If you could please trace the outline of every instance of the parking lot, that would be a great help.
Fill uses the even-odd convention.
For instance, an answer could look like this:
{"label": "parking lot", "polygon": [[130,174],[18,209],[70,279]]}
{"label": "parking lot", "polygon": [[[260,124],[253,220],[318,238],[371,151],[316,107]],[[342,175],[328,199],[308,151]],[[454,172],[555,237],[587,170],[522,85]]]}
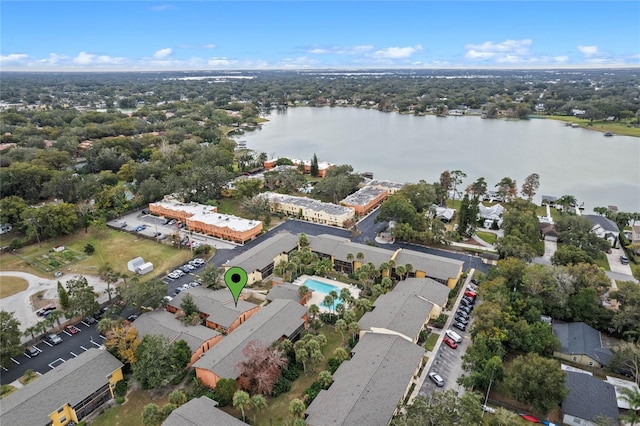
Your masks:
{"label": "parking lot", "polygon": [[191,243],[200,244],[206,244],[219,249],[233,249],[236,245],[226,241],[222,241],[206,235],[191,232],[177,221],[142,212],[147,210],[145,210],[138,210],[124,215],[119,218],[109,222],[110,226],[130,232],[136,232],[150,238],[155,238],[160,241],[164,240],[173,234],[180,233],[180,238]]}
{"label": "parking lot", "polygon": [[22,354],[12,359],[13,365],[0,369],[0,384],[8,384],[16,380],[23,375],[28,370],[32,370],[37,374],[41,375],[64,363],[68,360],[77,356],[83,352],[91,348],[101,348],[105,338],[97,330],[97,321],[92,323],[81,321],[73,326],[77,330],[74,335],[72,330],[64,330],[57,334],[63,341],[55,345],[43,340],[36,344],[34,348],[39,354],[35,356],[30,356]]}

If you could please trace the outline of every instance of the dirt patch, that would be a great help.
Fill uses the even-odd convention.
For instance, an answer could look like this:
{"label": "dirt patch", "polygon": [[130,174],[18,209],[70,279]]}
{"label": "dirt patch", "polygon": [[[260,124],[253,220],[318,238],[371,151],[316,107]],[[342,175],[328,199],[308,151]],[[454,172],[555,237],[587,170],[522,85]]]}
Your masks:
{"label": "dirt patch", "polygon": [[[57,297],[57,291],[55,291],[54,295],[50,294],[53,292],[50,290],[44,290],[38,292],[30,297],[31,302],[34,312],[46,306],[51,305],[57,305],[58,300]],[[54,299],[52,297],[55,295]]]}
{"label": "dirt patch", "polygon": [[5,276],[1,278],[0,295],[0,299],[7,297],[25,290],[28,288],[28,282],[24,279],[16,277]]}

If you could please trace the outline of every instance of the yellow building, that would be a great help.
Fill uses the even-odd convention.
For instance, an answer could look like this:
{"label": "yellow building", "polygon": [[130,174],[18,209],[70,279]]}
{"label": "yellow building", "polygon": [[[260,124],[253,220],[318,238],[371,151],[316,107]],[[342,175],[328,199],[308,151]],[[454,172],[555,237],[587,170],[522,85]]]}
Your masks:
{"label": "yellow building", "polygon": [[331,226],[344,227],[352,220],[355,214],[355,209],[352,207],[342,206],[305,197],[301,197],[275,193],[271,192],[266,192],[259,195],[269,199],[271,206],[271,211],[275,213],[282,213],[288,216],[293,217],[312,222]]}
{"label": "yellow building", "polygon": [[113,398],[115,385],[123,378],[122,363],[107,351],[98,349],[91,349],[67,361],[4,398],[0,402],[0,425],[44,425],[63,426],[72,421],[77,423]]}

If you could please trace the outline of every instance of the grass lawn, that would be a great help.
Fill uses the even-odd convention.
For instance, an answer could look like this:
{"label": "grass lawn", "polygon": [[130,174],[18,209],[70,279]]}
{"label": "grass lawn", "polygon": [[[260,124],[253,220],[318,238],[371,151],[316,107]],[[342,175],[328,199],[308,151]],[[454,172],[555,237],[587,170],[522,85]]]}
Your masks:
{"label": "grass lawn", "polygon": [[228,214],[239,216],[241,216],[240,205],[242,199],[236,198],[223,198],[216,201],[216,205],[219,213]]}
{"label": "grass lawn", "polygon": [[[323,350],[324,359],[321,365],[316,368],[313,372],[309,374],[301,373],[300,377],[293,383],[290,391],[277,397],[268,399],[268,405],[263,412],[259,413],[257,417],[257,425],[266,426],[281,424],[290,417],[289,410],[288,411],[290,401],[295,398],[302,399],[303,393],[317,378],[319,372],[327,369],[328,358],[332,356],[334,351],[337,347],[342,346],[342,339],[339,333],[334,330],[332,326],[324,326],[318,331],[326,336],[327,340],[327,344]],[[247,420],[253,422],[253,413],[247,414]],[[233,415],[240,415],[238,412]]]}
{"label": "grass lawn", "polygon": [[127,233],[114,230],[107,230],[100,233],[93,232],[85,233],[81,231],[73,235],[60,238],[54,241],[44,242],[41,247],[36,244],[20,249],[16,253],[19,257],[8,254],[2,254],[1,270],[14,270],[28,272],[35,272],[38,276],[52,278],[54,274],[38,270],[27,264],[27,260],[33,259],[48,253],[52,247],[60,245],[66,246],[82,254],[86,244],[94,245],[95,253],[60,270],[66,273],[81,274],[97,274],[100,267],[109,262],[116,272],[132,274],[127,268],[127,262],[136,256],[142,256],[145,261],[153,262],[155,274],[150,274],[145,277],[152,278],[149,275],[157,275],[172,269],[174,265],[187,261],[191,256],[191,252],[187,250],[179,250],[168,245],[137,237]]}
{"label": "grass lawn", "polygon": [[490,244],[494,244],[497,240],[497,236],[495,233],[483,231],[476,231],[476,235],[484,241]]}
{"label": "grass lawn", "polygon": [[427,351],[432,351],[434,348],[440,335],[435,333],[431,333],[427,338],[426,342],[425,342],[424,346]]}
{"label": "grass lawn", "polygon": [[22,278],[14,277],[10,277],[6,276],[1,278],[0,293],[0,299],[7,297],[20,292],[24,290],[28,287],[28,282]]}
{"label": "grass lawn", "polygon": [[144,406],[152,402],[161,407],[168,402],[168,395],[161,397],[152,397],[148,391],[142,390],[136,390],[130,392],[125,403],[121,405],[117,405],[106,410],[92,421],[90,425],[97,426],[143,426],[142,419],[142,413]]}
{"label": "grass lawn", "polygon": [[17,390],[14,386],[10,385],[2,385],[0,391],[0,399],[1,399]]}
{"label": "grass lawn", "polygon": [[603,268],[608,271],[610,270],[610,267],[607,256],[603,253],[599,253],[597,257],[594,258],[595,263],[598,267]]}
{"label": "grass lawn", "polygon": [[548,118],[577,124],[586,129],[604,132],[611,132],[615,134],[638,137],[640,137],[640,127],[632,127],[629,121],[620,121],[612,122],[601,120],[594,120],[591,124],[591,121],[587,119],[583,119],[571,116],[548,116]]}

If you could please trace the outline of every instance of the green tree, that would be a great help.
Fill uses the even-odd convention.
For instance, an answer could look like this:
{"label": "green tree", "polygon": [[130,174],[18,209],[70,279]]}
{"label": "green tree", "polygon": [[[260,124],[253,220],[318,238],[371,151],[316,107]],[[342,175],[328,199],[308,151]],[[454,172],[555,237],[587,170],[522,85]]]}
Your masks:
{"label": "green tree", "polygon": [[20,197],[13,195],[9,196],[6,196],[0,199],[0,224],[10,223],[14,225],[19,224],[21,220],[21,216],[23,211],[28,208],[28,204]]}
{"label": "green tree", "polygon": [[226,406],[230,404],[237,389],[236,381],[233,379],[229,379],[223,378],[218,381],[214,390],[216,402],[217,400],[221,406]]}
{"label": "green tree", "polygon": [[224,271],[222,268],[217,267],[213,264],[209,263],[205,268],[200,276],[203,285],[214,290],[221,289],[225,287],[224,282],[223,284]]}
{"label": "green tree", "polygon": [[133,366],[133,376],[141,385],[145,389],[158,388],[166,386],[175,375],[180,371],[180,367],[172,364],[171,345],[166,337],[155,335],[146,335],[137,348],[137,361]]}
{"label": "green tree", "polygon": [[332,384],[333,380],[332,374],[328,371],[324,370],[319,373],[318,377],[318,381],[324,389],[328,389],[331,384]]}
{"label": "green tree", "polygon": [[517,400],[530,405],[541,413],[547,413],[564,400],[567,392],[565,385],[565,373],[561,370],[558,361],[544,358],[536,354],[527,354],[516,357],[513,361],[506,376],[505,385],[511,395]]}
{"label": "green tree", "polygon": [[22,334],[19,328],[20,322],[14,318],[14,313],[1,310],[0,313],[0,362],[2,366],[10,366],[12,363],[11,358],[20,354],[23,349],[21,345],[20,338]]}
{"label": "green tree", "polygon": [[556,223],[556,230],[558,233],[558,239],[561,243],[577,247],[587,253],[590,257],[595,258],[601,252],[608,250],[610,246],[608,242],[602,238],[598,237],[595,233],[591,232],[592,226],[588,218],[581,216],[566,215],[560,218]]}
{"label": "green tree", "polygon": [[489,426],[510,426],[518,424],[522,421],[521,417],[517,414],[502,407],[497,407],[496,411],[489,421]]}
{"label": "green tree", "polygon": [[619,399],[626,401],[629,405],[629,409],[624,417],[623,417],[626,422],[629,422],[632,426],[640,422],[640,393],[637,389],[633,389],[625,387],[621,387],[617,389],[620,394]]}
{"label": "green tree", "polygon": [[319,173],[319,169],[318,160],[316,154],[314,153],[313,157],[310,164],[310,172],[311,176],[316,177],[317,177]]}
{"label": "green tree", "polygon": [[551,258],[552,265],[565,265],[581,263],[588,263],[593,264],[594,262],[593,258],[587,254],[587,252],[583,250],[578,247],[571,245],[561,245],[556,251]]}
{"label": "green tree", "polygon": [[497,193],[506,199],[510,199],[514,198],[517,194],[517,185],[515,180],[509,177],[504,177],[494,186],[498,189]]}
{"label": "green tree", "polygon": [[142,414],[142,421],[145,426],[157,426],[161,425],[164,420],[164,416],[161,412],[160,408],[156,403],[151,403],[146,405],[143,409]]}
{"label": "green tree", "polygon": [[69,298],[69,308],[66,313],[70,317],[80,316],[85,317],[89,316],[99,309],[99,305],[97,301],[97,295],[95,292],[94,287],[89,285],[85,277],[81,276],[67,281],[67,290]]}
{"label": "green tree", "polygon": [[69,308],[69,296],[67,291],[64,287],[60,281],[58,281],[57,284],[57,290],[60,306],[62,310],[67,311]]}
{"label": "green tree", "polygon": [[348,323],[343,319],[338,319],[335,324],[334,326],[335,330],[339,332],[342,338],[343,343],[344,341],[344,334],[348,332]]}
{"label": "green tree", "polygon": [[454,170],[450,172],[451,182],[451,188],[453,192],[453,199],[455,202],[457,190],[457,186],[461,184],[463,180],[468,175],[460,170]]}
{"label": "green tree", "polygon": [[301,400],[297,398],[295,398],[290,402],[289,407],[289,412],[294,418],[298,418],[302,417],[303,414],[306,409],[305,403]]}
{"label": "green tree", "polygon": [[139,282],[137,277],[134,277],[129,284],[119,286],[117,290],[125,305],[154,309],[163,306],[163,299],[167,293],[166,285],[160,279],[154,279],[143,282]]}
{"label": "green tree", "polygon": [[172,404],[178,407],[182,405],[187,402],[187,397],[184,391],[178,389],[171,392],[168,399],[170,404]]}
{"label": "green tree", "polygon": [[243,423],[245,420],[245,408],[250,407],[251,403],[251,399],[248,393],[242,390],[239,390],[234,393],[233,398],[233,404],[234,408],[238,409],[242,412]]}
{"label": "green tree", "polygon": [[194,325],[198,323],[200,318],[199,315],[199,308],[195,302],[191,294],[187,294],[181,299],[180,307],[184,314],[183,322]]}
{"label": "green tree", "polygon": [[256,417],[257,413],[258,413],[262,411],[267,407],[267,403],[266,398],[262,395],[260,394],[256,394],[251,396],[251,410],[253,411],[254,415],[254,424],[257,424]]}

